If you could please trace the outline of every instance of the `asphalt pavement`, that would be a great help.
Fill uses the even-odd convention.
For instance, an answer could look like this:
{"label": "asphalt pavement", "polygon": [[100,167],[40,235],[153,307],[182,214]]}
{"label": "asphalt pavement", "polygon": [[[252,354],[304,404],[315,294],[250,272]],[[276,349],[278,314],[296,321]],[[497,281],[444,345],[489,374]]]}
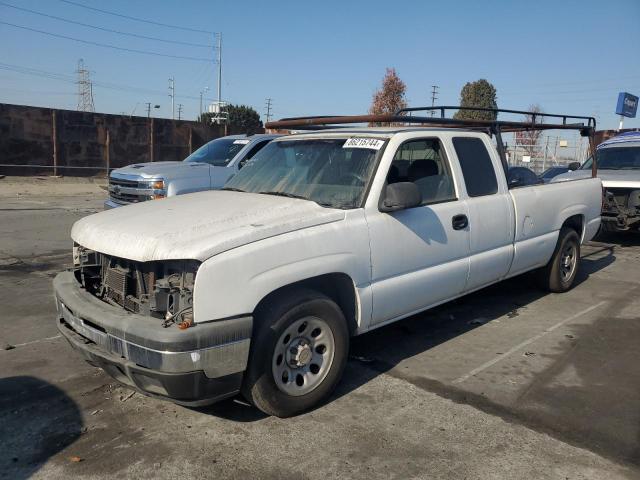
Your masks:
{"label": "asphalt pavement", "polygon": [[71,262],[70,226],[78,219],[100,209],[105,193],[99,181],[34,180],[29,182],[0,178],[0,472],[0,478],[104,478],[114,475],[144,478],[558,478],[567,479],[640,478],[640,315],[640,236],[614,235],[585,246],[577,287],[565,294],[547,294],[537,290],[526,276],[509,280],[429,311],[354,339],[344,381],[329,402],[309,413],[290,419],[267,417],[238,398],[202,409],[189,409],[131,392],[82,360],[55,331],[51,278]]}

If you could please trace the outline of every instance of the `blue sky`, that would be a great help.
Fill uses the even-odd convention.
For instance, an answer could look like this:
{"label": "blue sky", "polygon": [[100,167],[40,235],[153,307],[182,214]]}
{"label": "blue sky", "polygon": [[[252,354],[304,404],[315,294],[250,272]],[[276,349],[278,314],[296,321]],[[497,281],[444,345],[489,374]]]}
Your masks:
{"label": "blue sky", "polygon": [[[440,85],[438,104],[458,104],[460,89],[465,82],[485,77],[496,86],[500,107],[520,109],[538,102],[546,112],[596,115],[601,128],[617,128],[618,117],[613,113],[618,91],[640,94],[640,62],[636,56],[640,40],[640,0],[526,1],[321,1],[317,2],[186,0],[180,2],[164,0],[72,0],[76,3],[163,23],[223,33],[223,100],[251,105],[264,115],[265,98],[272,97],[275,117],[316,114],[358,114],[366,111],[387,67],[394,67],[407,85],[407,97],[410,105],[429,105],[431,85]],[[94,91],[96,111],[145,115],[145,101],[162,105],[156,116],[171,117],[167,78],[175,76],[177,103],[182,103],[186,119],[196,119],[199,107],[199,91],[209,85],[208,99],[212,99],[216,88],[215,65],[206,62],[131,53],[52,37],[0,23],[0,102],[75,109],[77,102],[73,80],[78,58],[83,58],[96,84]],[[213,43],[212,35],[143,23],[86,9],[58,0],[0,0],[0,21],[95,42],[171,55],[213,58],[212,49],[128,37],[71,24],[7,7],[7,4],[105,28],[171,40],[201,44]],[[64,75],[63,80],[15,72],[15,66]],[[640,119],[625,119],[625,127],[640,127]]]}

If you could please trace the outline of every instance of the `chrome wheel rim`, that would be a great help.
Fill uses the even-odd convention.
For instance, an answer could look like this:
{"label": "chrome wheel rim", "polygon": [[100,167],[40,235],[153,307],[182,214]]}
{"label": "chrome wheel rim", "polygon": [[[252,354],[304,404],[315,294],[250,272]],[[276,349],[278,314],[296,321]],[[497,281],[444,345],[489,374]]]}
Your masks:
{"label": "chrome wheel rim", "polygon": [[577,263],[577,247],[572,243],[565,245],[560,256],[560,267],[561,279],[565,283],[571,279],[575,270]]}
{"label": "chrome wheel rim", "polygon": [[323,320],[316,317],[305,317],[294,322],[286,328],[278,340],[274,350],[272,361],[272,374],[278,388],[285,393],[292,396],[301,396],[309,393],[319,386],[327,375],[333,362],[335,351],[335,341],[330,326]]}

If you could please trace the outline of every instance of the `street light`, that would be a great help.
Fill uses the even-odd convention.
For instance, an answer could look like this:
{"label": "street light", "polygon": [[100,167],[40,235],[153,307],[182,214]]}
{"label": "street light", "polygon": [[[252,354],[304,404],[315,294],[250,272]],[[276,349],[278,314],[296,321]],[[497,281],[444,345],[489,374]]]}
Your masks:
{"label": "street light", "polygon": [[[151,107],[151,103],[150,102],[146,102],[147,108],[147,117],[150,118]],[[155,109],[159,109],[160,107],[160,105],[154,105],[153,108]]]}
{"label": "street light", "polygon": [[203,109],[203,96],[209,89],[209,87],[205,87],[203,91],[200,92],[200,118],[202,117]]}

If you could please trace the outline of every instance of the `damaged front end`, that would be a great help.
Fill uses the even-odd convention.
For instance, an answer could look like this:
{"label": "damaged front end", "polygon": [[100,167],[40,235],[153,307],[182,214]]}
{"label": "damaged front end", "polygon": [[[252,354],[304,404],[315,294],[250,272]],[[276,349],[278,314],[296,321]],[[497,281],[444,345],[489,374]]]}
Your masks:
{"label": "damaged front end", "polygon": [[91,364],[101,368],[118,381],[147,394],[191,406],[206,405],[234,395],[239,391],[249,355],[253,319],[250,315],[197,323],[193,322],[194,284],[200,262],[192,260],[177,260],[138,262],[100,253],[75,244],[73,251],[74,269],[57,275],[53,283],[57,313],[57,328],[70,344]]}
{"label": "damaged front end", "polygon": [[73,245],[74,276],[86,291],[108,303],[121,307],[133,313],[150,316],[163,319],[165,328],[174,322],[187,327],[193,323],[193,291],[196,273],[201,262],[193,260],[179,260],[144,262],[138,262],[107,255],[89,250],[79,245]]}
{"label": "damaged front end", "polygon": [[640,229],[640,189],[618,188],[606,188],[603,201],[602,214],[602,228],[606,231],[623,231],[636,230]]}

